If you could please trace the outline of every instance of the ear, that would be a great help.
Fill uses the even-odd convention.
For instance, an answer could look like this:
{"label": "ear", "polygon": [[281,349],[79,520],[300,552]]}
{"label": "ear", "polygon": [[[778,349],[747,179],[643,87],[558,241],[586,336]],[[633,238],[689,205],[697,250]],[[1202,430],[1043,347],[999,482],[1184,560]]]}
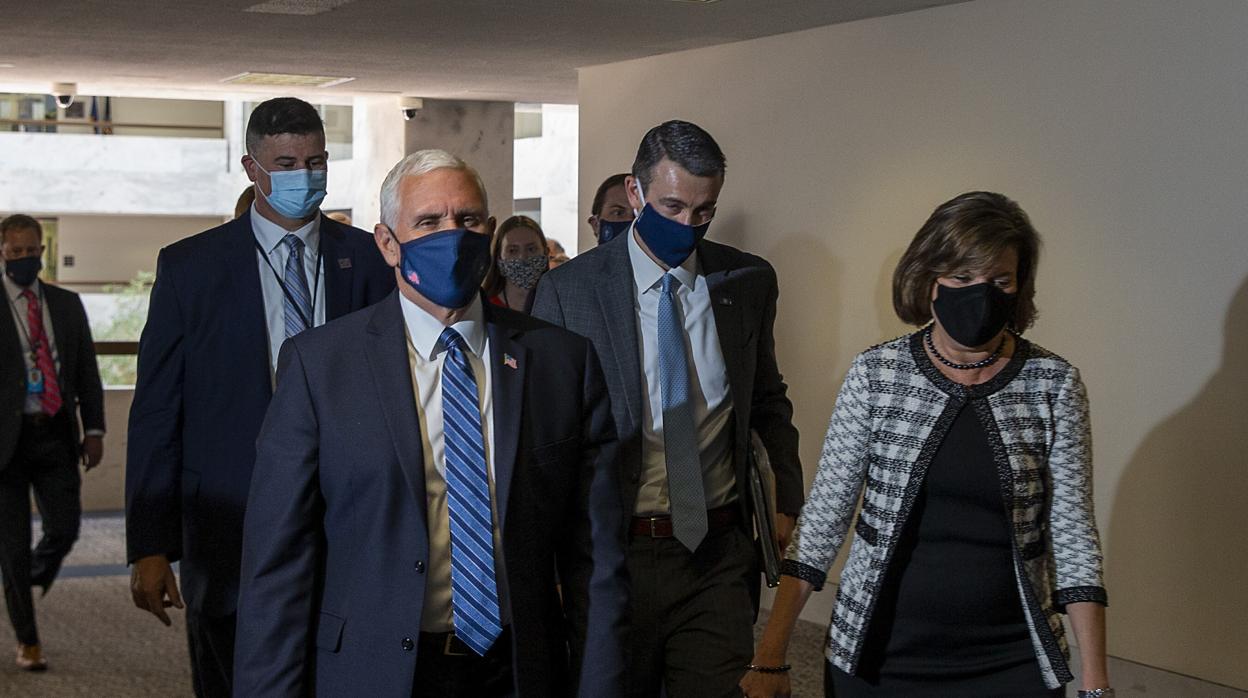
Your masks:
{"label": "ear", "polygon": [[645,203],[641,198],[637,191],[638,183],[635,177],[631,175],[627,175],[625,179],[625,186],[626,192],[630,205],[635,211],[639,212],[644,208]]}
{"label": "ear", "polygon": [[391,229],[382,223],[377,223],[374,228],[374,240],[376,245],[389,267],[396,267],[400,266],[401,260],[401,249],[396,237]]}
{"label": "ear", "polygon": [[495,217],[492,216],[487,219],[486,224],[486,229],[492,240],[497,226],[497,222]]}
{"label": "ear", "polygon": [[597,222],[599,217],[595,215],[592,215],[586,219],[586,223],[587,223],[593,232],[597,233],[598,227]]}
{"label": "ear", "polygon": [[244,153],[239,160],[250,181],[254,183],[257,181],[257,172],[256,163],[253,157],[249,153]]}

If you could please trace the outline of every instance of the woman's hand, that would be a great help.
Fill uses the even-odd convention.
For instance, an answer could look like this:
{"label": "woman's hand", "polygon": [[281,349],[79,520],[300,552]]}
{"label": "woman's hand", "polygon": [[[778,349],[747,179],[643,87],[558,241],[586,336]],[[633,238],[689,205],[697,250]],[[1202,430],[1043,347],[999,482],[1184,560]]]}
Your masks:
{"label": "woman's hand", "polygon": [[788,672],[778,673],[764,673],[751,670],[747,672],[739,683],[745,698],[789,698],[791,694],[791,686]]}

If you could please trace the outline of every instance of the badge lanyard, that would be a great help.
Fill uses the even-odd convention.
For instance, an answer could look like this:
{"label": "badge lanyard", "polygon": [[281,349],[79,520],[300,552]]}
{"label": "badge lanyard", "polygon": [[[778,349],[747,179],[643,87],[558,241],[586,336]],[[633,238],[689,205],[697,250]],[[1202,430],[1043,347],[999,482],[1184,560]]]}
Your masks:
{"label": "badge lanyard", "polygon": [[[296,312],[305,322],[305,327],[310,328],[314,327],[316,303],[319,289],[319,281],[322,274],[322,251],[319,244],[314,272],[314,281],[310,303],[310,309],[312,317],[306,317],[299,308],[298,304],[283,279],[259,243],[252,238],[256,248],[272,272],[284,295],[294,308]],[[303,266],[303,259],[298,262]]]}
{"label": "badge lanyard", "polygon": [[[27,327],[18,311],[14,302],[6,291],[5,295],[15,317],[16,323],[26,341],[26,345],[29,347],[31,362],[34,367],[28,371],[28,385],[37,385],[42,386],[43,377],[38,365],[38,351],[40,347],[34,342]],[[42,284],[39,284],[39,292],[40,314],[42,315],[46,306]],[[45,331],[45,341],[47,336]],[[50,345],[49,350],[53,350]]]}

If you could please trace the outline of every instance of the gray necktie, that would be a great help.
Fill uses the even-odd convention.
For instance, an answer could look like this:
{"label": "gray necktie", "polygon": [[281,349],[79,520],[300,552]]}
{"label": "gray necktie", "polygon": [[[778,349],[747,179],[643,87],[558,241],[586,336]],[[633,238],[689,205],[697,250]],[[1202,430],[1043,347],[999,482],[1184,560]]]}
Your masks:
{"label": "gray necktie", "polygon": [[707,533],[707,520],[704,485],[691,397],[689,368],[685,348],[685,334],[675,293],[681,282],[670,273],[663,275],[658,310],[658,351],[662,400],[664,444],[673,530],[674,536],[692,552],[696,549]]}

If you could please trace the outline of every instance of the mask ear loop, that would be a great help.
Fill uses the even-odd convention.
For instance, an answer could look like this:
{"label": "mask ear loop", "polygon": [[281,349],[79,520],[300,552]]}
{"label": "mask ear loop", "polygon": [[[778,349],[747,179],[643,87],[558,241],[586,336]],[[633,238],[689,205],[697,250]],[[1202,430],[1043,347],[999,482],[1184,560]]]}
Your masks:
{"label": "mask ear loop", "polygon": [[[639,179],[635,179],[635,188],[641,202],[643,209],[645,205],[645,197]],[[641,213],[638,208],[632,208],[634,218],[640,217]]]}

